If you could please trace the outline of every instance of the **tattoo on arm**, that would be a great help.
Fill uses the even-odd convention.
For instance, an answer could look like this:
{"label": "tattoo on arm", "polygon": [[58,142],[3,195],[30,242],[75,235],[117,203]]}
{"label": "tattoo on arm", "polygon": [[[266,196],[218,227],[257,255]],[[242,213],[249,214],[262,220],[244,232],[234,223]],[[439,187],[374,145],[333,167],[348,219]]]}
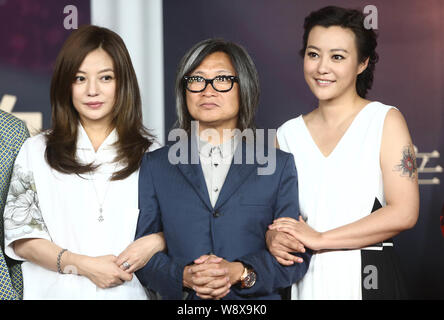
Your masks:
{"label": "tattoo on arm", "polygon": [[401,175],[409,178],[414,181],[417,176],[417,166],[415,153],[412,144],[409,144],[403,148],[402,157],[399,164],[396,165],[394,169],[396,171],[400,171]]}

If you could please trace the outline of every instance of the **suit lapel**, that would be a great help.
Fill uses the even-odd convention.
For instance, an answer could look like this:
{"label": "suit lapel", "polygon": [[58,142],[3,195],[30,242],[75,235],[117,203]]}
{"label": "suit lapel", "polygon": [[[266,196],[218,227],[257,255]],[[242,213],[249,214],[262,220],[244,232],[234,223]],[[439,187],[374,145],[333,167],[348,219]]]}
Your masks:
{"label": "suit lapel", "polygon": [[[195,191],[199,196],[209,210],[212,210],[212,206],[210,201],[208,192],[200,163],[197,146],[196,139],[189,138],[186,140],[188,143],[188,147],[182,145],[180,151],[187,151],[188,163],[178,163],[177,167],[191,185]],[[193,152],[198,154],[196,158],[196,156]],[[190,147],[191,149],[187,148]]]}
{"label": "suit lapel", "polygon": [[[241,185],[245,181],[249,175],[253,173],[257,167],[256,161],[252,164],[247,164],[246,152],[247,146],[243,140],[237,147],[228,173],[215,206],[215,210],[216,209],[220,208],[232,195]],[[239,159],[240,155],[239,153],[242,153],[242,161],[239,165],[234,163],[236,159]],[[247,149],[254,151],[254,147]]]}
{"label": "suit lapel", "polygon": [[[215,206],[214,209],[218,209],[226,202],[248,177],[250,175],[257,169],[257,164],[254,156],[254,163],[248,165],[246,156],[247,144],[243,141],[237,147],[228,173]],[[188,150],[188,164],[184,163],[178,163],[177,167],[191,185],[200,198],[211,212],[213,209],[210,200],[204,176],[200,163],[196,141],[192,141],[195,139],[188,139],[188,145],[191,149],[184,147],[179,150]],[[193,152],[197,152],[197,158],[192,162],[191,160]],[[236,159],[242,159],[241,163],[238,164],[234,163]],[[254,151],[254,145],[247,149]]]}

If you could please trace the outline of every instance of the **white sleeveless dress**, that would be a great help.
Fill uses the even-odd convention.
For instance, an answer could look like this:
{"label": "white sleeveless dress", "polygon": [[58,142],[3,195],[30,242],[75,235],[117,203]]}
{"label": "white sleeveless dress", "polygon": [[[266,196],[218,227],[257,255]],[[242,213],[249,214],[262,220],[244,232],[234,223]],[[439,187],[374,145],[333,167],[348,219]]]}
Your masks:
{"label": "white sleeveless dress", "polygon": [[[311,227],[321,232],[333,229],[353,222],[371,214],[376,197],[384,207],[385,201],[380,163],[380,149],[384,122],[387,112],[393,107],[377,102],[371,102],[359,112],[333,151],[326,158],[319,150],[307,128],[302,116],[287,121],[277,130],[277,137],[280,148],[294,155],[298,174],[300,210],[303,217]],[[332,250],[313,254],[307,273],[302,280],[292,286],[292,299],[362,299],[361,250]]]}

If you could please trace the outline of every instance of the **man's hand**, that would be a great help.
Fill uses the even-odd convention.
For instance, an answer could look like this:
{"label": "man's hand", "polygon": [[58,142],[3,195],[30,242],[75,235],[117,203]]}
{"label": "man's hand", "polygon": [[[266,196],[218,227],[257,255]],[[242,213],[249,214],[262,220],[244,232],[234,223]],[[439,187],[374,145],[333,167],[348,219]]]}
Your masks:
{"label": "man's hand", "polygon": [[234,284],[238,282],[243,271],[243,265],[239,262],[229,262],[219,257],[212,255],[204,255],[194,261],[193,265],[185,267],[184,271],[183,280],[183,285],[196,291],[197,295],[203,299],[220,299],[227,295],[230,291],[230,287]]}

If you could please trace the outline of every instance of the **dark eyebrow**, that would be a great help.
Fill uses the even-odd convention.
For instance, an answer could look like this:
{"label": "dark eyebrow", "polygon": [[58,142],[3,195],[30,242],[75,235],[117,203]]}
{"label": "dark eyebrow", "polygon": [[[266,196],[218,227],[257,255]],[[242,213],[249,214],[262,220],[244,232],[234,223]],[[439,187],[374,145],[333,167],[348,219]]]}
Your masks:
{"label": "dark eyebrow", "polygon": [[331,49],[330,52],[333,52],[340,51],[344,52],[348,54],[349,52],[347,50],[343,49]]}
{"label": "dark eyebrow", "polygon": [[109,72],[109,71],[113,72],[115,71],[111,68],[109,68],[99,71],[99,73]]}
{"label": "dark eyebrow", "polygon": [[[233,72],[228,70],[222,69],[220,70],[215,71],[215,72],[220,74],[224,73],[226,74],[230,74]],[[206,72],[201,71],[197,71],[192,74],[198,75],[202,75]]]}
{"label": "dark eyebrow", "polygon": [[[109,71],[113,72],[115,71],[111,68],[109,68],[99,71],[99,73],[109,72]],[[86,72],[79,70],[76,72],[86,74]]]}
{"label": "dark eyebrow", "polygon": [[[335,52],[340,51],[344,52],[348,54],[349,52],[347,50],[338,48],[336,49],[331,49],[330,52]],[[308,48],[306,49],[311,48],[309,49],[314,49],[320,51],[321,51],[320,49],[315,46],[311,45],[306,47]]]}
{"label": "dark eyebrow", "polygon": [[307,45],[307,50],[309,48],[314,49],[320,51],[320,49],[312,45],[308,46]]}

